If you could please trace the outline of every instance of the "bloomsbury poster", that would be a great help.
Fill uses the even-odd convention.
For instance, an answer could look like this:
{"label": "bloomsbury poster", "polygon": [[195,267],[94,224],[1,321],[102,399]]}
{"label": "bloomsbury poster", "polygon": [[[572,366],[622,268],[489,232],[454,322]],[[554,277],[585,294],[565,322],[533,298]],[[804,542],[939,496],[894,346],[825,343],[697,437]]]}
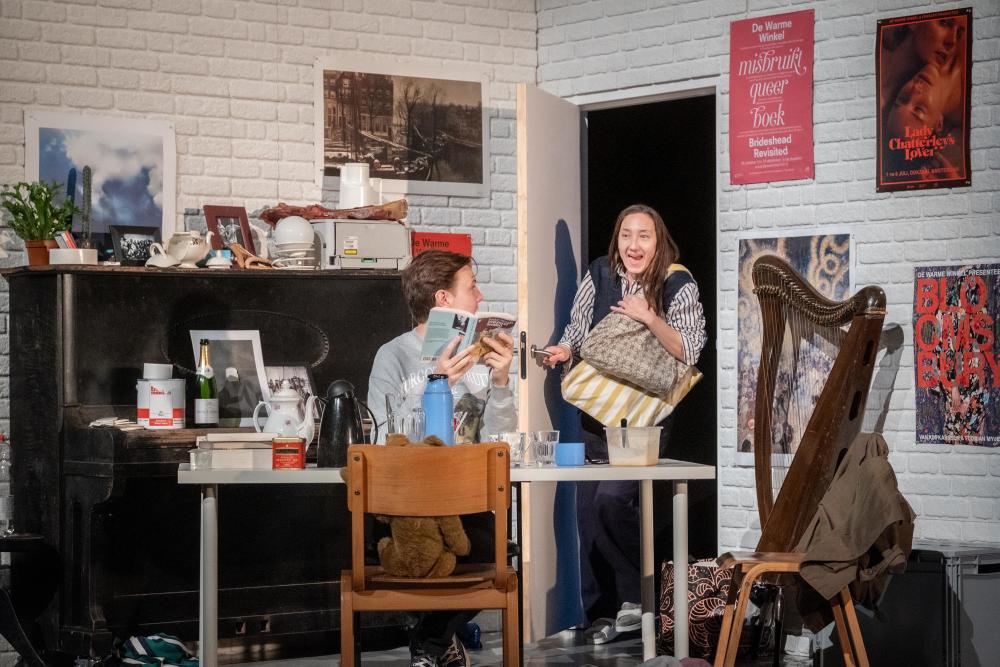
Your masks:
{"label": "bloomsbury poster", "polygon": [[878,22],[876,64],[877,108],[877,191],[971,186],[970,149],[969,144],[971,75],[972,9],[966,8],[883,20]]}
{"label": "bloomsbury poster", "polygon": [[808,10],[738,21],[731,23],[730,58],[730,102],[729,125],[730,178],[732,184],[741,184],[814,178],[812,103],[814,11]]}
{"label": "bloomsbury poster", "polygon": [[997,316],[1000,305],[1000,264],[977,264],[962,266],[917,267],[915,271],[914,332],[916,414],[916,438],[918,443],[940,443],[1000,447],[1000,356],[997,351],[997,339],[1000,332]]}

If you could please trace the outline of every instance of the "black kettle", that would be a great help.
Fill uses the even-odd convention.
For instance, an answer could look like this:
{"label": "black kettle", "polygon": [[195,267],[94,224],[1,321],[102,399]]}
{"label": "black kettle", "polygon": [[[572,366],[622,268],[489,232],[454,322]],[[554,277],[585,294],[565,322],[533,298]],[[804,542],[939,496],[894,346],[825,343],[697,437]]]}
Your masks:
{"label": "black kettle", "polygon": [[355,396],[354,386],[346,380],[337,380],[329,385],[326,394],[326,404],[321,421],[317,453],[317,466],[321,468],[340,467],[346,466],[347,449],[350,444],[365,444],[360,407],[360,403]]}

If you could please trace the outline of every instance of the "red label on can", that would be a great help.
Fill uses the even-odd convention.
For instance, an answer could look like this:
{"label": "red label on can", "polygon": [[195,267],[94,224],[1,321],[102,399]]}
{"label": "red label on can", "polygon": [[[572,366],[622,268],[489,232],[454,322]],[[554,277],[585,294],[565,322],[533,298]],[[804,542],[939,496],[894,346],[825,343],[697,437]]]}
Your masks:
{"label": "red label on can", "polygon": [[272,439],[272,469],[304,469],[306,466],[306,443],[304,438],[294,437],[280,437]]}

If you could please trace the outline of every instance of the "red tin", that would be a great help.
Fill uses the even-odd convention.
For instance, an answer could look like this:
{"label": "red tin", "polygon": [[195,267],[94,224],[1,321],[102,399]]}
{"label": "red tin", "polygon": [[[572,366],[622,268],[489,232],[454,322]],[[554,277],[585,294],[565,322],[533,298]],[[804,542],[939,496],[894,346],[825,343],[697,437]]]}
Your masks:
{"label": "red tin", "polygon": [[298,437],[274,437],[272,441],[272,469],[304,469],[306,465],[306,443],[304,438]]}

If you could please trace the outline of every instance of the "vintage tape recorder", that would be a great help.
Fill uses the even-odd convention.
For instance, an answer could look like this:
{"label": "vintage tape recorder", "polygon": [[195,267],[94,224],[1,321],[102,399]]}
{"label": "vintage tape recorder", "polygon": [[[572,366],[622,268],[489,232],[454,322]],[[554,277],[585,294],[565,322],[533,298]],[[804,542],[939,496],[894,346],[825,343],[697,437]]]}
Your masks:
{"label": "vintage tape recorder", "polygon": [[311,221],[321,240],[322,246],[321,269],[383,269],[400,270],[406,267],[411,259],[410,228],[401,222],[371,220],[330,219]]}

